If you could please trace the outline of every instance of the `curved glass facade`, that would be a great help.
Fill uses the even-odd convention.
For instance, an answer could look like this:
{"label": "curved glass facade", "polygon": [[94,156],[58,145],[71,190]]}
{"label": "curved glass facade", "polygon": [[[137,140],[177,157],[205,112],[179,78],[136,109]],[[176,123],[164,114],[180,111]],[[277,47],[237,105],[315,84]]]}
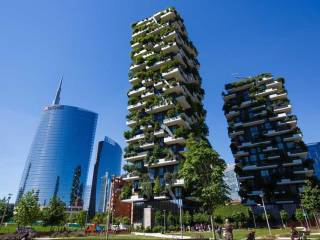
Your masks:
{"label": "curved glass facade", "polygon": [[97,121],[97,114],[77,107],[62,105],[54,105],[45,108],[44,112],[32,144],[22,177],[19,189],[17,200],[26,192],[33,190],[37,193],[40,205],[47,205],[52,197],[56,195],[69,206],[81,205],[84,188],[87,178],[88,168],[91,156]]}
{"label": "curved glass facade", "polygon": [[105,137],[104,141],[100,141],[98,145],[97,157],[96,162],[94,166],[93,178],[92,183],[92,188],[89,208],[90,214],[94,214],[94,212],[103,212],[104,210],[105,200],[107,199],[106,186],[107,180],[106,176],[107,176],[110,184],[112,176],[119,176],[121,171],[122,150],[118,143],[107,137]]}

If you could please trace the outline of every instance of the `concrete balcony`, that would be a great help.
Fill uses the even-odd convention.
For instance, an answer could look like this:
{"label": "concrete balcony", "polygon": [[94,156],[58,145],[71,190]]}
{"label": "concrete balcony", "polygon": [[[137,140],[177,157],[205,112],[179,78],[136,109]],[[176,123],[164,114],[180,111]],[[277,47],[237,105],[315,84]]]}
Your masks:
{"label": "concrete balcony", "polygon": [[131,48],[135,48],[141,45],[139,44],[141,43],[137,42],[133,44],[132,43]]}
{"label": "concrete balcony", "polygon": [[147,113],[155,113],[165,111],[174,107],[174,106],[173,102],[169,101],[166,102],[158,105],[157,105],[147,109],[146,110]]}
{"label": "concrete balcony", "polygon": [[233,138],[240,135],[244,134],[244,131],[242,130],[240,131],[233,131],[229,133],[229,137],[232,138]]}
{"label": "concrete balcony", "polygon": [[274,112],[277,113],[290,113],[292,109],[292,106],[290,105],[288,105],[284,107],[280,107],[274,108]]}
{"label": "concrete balcony", "polygon": [[159,130],[154,132],[154,136],[159,137],[163,137],[167,135],[165,131],[162,129]]}
{"label": "concrete balcony", "polygon": [[232,88],[227,91],[231,93],[242,91],[246,89],[248,89],[253,85],[252,81],[251,83],[245,84],[241,86],[235,87]]}
{"label": "concrete balcony", "polygon": [[292,131],[293,131],[293,129],[290,129],[286,130],[278,131],[274,130],[270,130],[265,134],[264,135],[269,137],[276,136],[288,133]]}
{"label": "concrete balcony", "polygon": [[249,156],[249,152],[247,152],[242,150],[240,151],[239,151],[233,155],[235,157],[233,158],[238,158],[246,156]]}
{"label": "concrete balcony", "polygon": [[273,94],[269,96],[270,100],[277,100],[286,99],[287,97],[287,93],[276,93],[278,94]]}
{"label": "concrete balcony", "polygon": [[134,120],[128,120],[127,122],[126,120],[126,124],[128,127],[132,127],[138,122]]}
{"label": "concrete balcony", "polygon": [[136,135],[133,137],[125,141],[128,143],[139,142],[137,141],[141,140],[145,138],[145,135],[143,134],[140,134]]}
{"label": "concrete balcony", "polygon": [[254,176],[247,176],[243,177],[239,177],[239,179],[238,177],[239,181],[244,181],[254,179]]}
{"label": "concrete balcony", "polygon": [[293,141],[301,141],[303,136],[301,135],[303,134],[295,134],[291,137],[289,137],[282,139],[286,142]]}
{"label": "concrete balcony", "polygon": [[132,65],[130,67],[130,71],[135,71],[140,70],[144,68],[146,64],[144,63],[140,64],[138,64]]}
{"label": "concrete balcony", "polygon": [[149,29],[146,29],[142,30],[133,34],[132,33],[132,38],[137,37],[141,35],[144,35],[147,31]]}
{"label": "concrete balcony", "polygon": [[164,82],[160,81],[155,83],[154,82],[154,87],[157,89],[162,89],[162,87],[164,84]]}
{"label": "concrete balcony", "polygon": [[277,116],[271,117],[268,119],[271,121],[275,121],[283,119],[287,117],[287,114],[285,113],[281,113],[279,114],[275,115]]}
{"label": "concrete balcony", "polygon": [[266,152],[278,150],[278,147],[268,146],[267,148],[263,149],[263,152]]}
{"label": "concrete balcony", "polygon": [[286,179],[282,179],[276,183],[278,184],[276,185],[285,185],[296,184],[300,184],[305,183],[305,180],[296,180]]}
{"label": "concrete balcony", "polygon": [[147,51],[146,49],[142,49],[141,51],[134,54],[134,57],[139,57],[137,56],[142,55],[148,52]]}
{"label": "concrete balcony", "polygon": [[267,84],[266,85],[267,88],[274,88],[281,89],[282,87],[282,82],[278,81],[274,81],[274,82]]}
{"label": "concrete balcony", "polygon": [[267,159],[269,160],[273,160],[281,158],[280,157],[280,155],[277,155],[273,156],[268,156]]}
{"label": "concrete balcony", "polygon": [[168,126],[179,125],[179,126],[183,126],[189,129],[190,129],[190,125],[188,121],[186,120],[187,116],[185,114],[181,114],[181,115],[175,117],[164,119],[163,123]]}
{"label": "concrete balcony", "polygon": [[236,122],[238,123],[234,123],[233,126],[235,128],[240,127],[244,124],[241,122]]}
{"label": "concrete balcony", "polygon": [[177,101],[181,106],[184,110],[190,108],[191,108],[191,106],[187,100],[185,96],[182,95],[182,96],[177,97],[176,99]]}
{"label": "concrete balcony", "polygon": [[160,17],[162,21],[168,21],[174,19],[176,16],[175,12],[170,11],[162,15],[160,16],[162,17]]}
{"label": "concrete balcony", "polygon": [[120,201],[122,202],[129,203],[139,202],[143,202],[144,200],[145,199],[137,195],[134,195],[133,197],[132,195],[130,199],[126,199]]}
{"label": "concrete balcony", "polygon": [[187,78],[187,76],[180,70],[181,69],[177,67],[173,69],[172,69],[167,72],[162,73],[162,77],[168,80],[168,79],[172,79],[173,78],[177,80],[178,81],[180,81],[185,82]]}
{"label": "concrete balcony", "polygon": [[236,97],[236,95],[237,94],[234,93],[230,94],[224,95],[223,99],[224,97],[224,101],[228,101]]}
{"label": "concrete balcony", "polygon": [[262,192],[264,191],[250,191],[252,192],[248,192],[247,195],[250,196],[259,196],[264,193]]}
{"label": "concrete balcony", "polygon": [[129,97],[141,95],[143,92],[144,91],[146,90],[146,87],[140,87],[142,88],[137,88],[139,89],[129,91],[128,95]]}
{"label": "concrete balcony", "polygon": [[144,102],[138,102],[137,104],[129,105],[127,108],[127,110],[132,111],[133,110],[137,110],[142,108],[147,104]]}
{"label": "concrete balcony", "polygon": [[182,86],[180,85],[177,85],[173,86],[164,86],[162,89],[164,93],[171,93],[175,92],[176,93],[180,93],[184,92],[184,90]]}
{"label": "concrete balcony", "polygon": [[155,95],[153,91],[148,91],[150,92],[147,92],[141,95],[141,98],[144,99],[151,97]]}
{"label": "concrete balcony", "polygon": [[249,106],[255,101],[249,100],[248,101],[242,102],[240,106],[240,108],[244,108]]}
{"label": "concrete balcony", "polygon": [[140,148],[145,149],[149,149],[154,147],[155,143],[154,142],[148,143],[149,142],[145,143],[141,145],[140,144]]}
{"label": "concrete balcony", "polygon": [[248,127],[253,126],[264,123],[266,121],[263,119],[259,120],[257,120],[249,122],[243,123],[243,125],[242,123],[243,127]]}
{"label": "concrete balcony", "polygon": [[239,148],[254,147],[260,145],[264,145],[269,144],[272,142],[270,141],[265,141],[263,142],[254,142],[256,143],[249,142],[245,142],[240,145]]}
{"label": "concrete balcony", "polygon": [[304,159],[306,159],[308,155],[308,152],[307,151],[304,151],[295,153],[288,152],[288,156],[291,157],[298,157]]}
{"label": "concrete balcony", "polygon": [[269,169],[276,168],[279,166],[277,165],[273,164],[275,165],[256,166],[257,165],[249,165],[242,168],[243,171],[253,171],[258,170]]}
{"label": "concrete balcony", "polygon": [[176,144],[184,144],[186,143],[186,139],[183,137],[177,137],[179,138],[169,136],[164,138],[164,143],[169,145]]}
{"label": "concrete balcony", "polygon": [[310,177],[314,174],[314,171],[306,168],[304,168],[304,170],[296,171],[292,172],[295,174],[302,174],[306,175]]}
{"label": "concrete balcony", "polygon": [[179,48],[176,42],[173,42],[173,43],[166,45],[162,47],[161,46],[161,51],[164,53],[168,53],[172,52],[173,53],[177,53],[179,50]]}
{"label": "concrete balcony", "polygon": [[273,94],[277,92],[278,90],[279,89],[268,88],[263,91],[256,94],[254,95],[257,97],[261,97]]}
{"label": "concrete balcony", "polygon": [[147,79],[142,80],[142,84],[147,87],[148,86],[150,86],[154,84],[154,79],[149,78]]}
{"label": "concrete balcony", "polygon": [[302,164],[302,160],[300,159],[295,159],[297,160],[293,160],[292,162],[283,163],[282,165],[285,167],[289,167],[293,166],[300,165]]}
{"label": "concrete balcony", "polygon": [[125,157],[124,159],[129,162],[133,162],[138,160],[142,160],[146,158],[148,154],[148,152],[140,152],[142,153],[138,153],[137,155],[129,157]]}
{"label": "concrete balcony", "polygon": [[135,176],[135,175],[128,174],[127,176],[122,179],[125,181],[131,181],[138,180],[141,178],[139,176]]}
{"label": "concrete balcony", "polygon": [[176,187],[183,186],[184,186],[184,179],[177,179],[173,182],[172,186]]}
{"label": "concrete balcony", "polygon": [[159,159],[158,162],[154,163],[153,163],[150,165],[146,164],[144,165],[145,167],[154,168],[166,166],[175,165],[179,163],[180,162],[174,159],[174,160]]}
{"label": "concrete balcony", "polygon": [[135,77],[130,79],[129,78],[129,82],[132,84],[136,84],[140,82],[141,80],[139,78]]}
{"label": "concrete balcony", "polygon": [[240,112],[239,111],[235,111],[233,110],[229,112],[225,115],[227,119],[230,119],[239,115],[240,115]]}

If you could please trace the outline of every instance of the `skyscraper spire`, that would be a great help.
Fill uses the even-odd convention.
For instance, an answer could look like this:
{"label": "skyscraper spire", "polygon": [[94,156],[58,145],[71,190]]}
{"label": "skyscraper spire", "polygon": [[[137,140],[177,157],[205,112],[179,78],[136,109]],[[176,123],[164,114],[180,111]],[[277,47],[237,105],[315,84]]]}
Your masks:
{"label": "skyscraper spire", "polygon": [[59,87],[58,88],[54,99],[52,103],[52,105],[59,105],[60,101],[60,96],[62,84],[63,79],[63,75],[60,81]]}

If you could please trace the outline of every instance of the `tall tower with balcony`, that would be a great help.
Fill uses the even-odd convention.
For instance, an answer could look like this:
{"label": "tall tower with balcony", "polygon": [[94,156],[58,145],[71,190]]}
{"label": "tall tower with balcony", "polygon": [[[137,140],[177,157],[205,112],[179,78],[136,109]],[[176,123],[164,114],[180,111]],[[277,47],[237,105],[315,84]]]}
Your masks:
{"label": "tall tower with balcony", "polygon": [[131,42],[132,50],[131,55],[132,63],[130,68],[129,79],[132,88],[128,91],[128,106],[127,125],[129,129],[124,135],[128,145],[125,150],[125,159],[127,163],[125,169],[128,173],[124,180],[131,181],[132,189],[121,197],[126,201],[134,203],[133,223],[142,223],[146,226],[152,226],[153,216],[156,211],[176,212],[181,204],[183,207],[193,205],[189,199],[188,190],[184,188],[184,181],[178,177],[179,167],[183,158],[187,137],[191,134],[201,137],[207,137],[207,128],[205,124],[205,118],[206,112],[203,107],[202,102],[204,91],[201,87],[201,79],[198,72],[199,66],[197,59],[197,51],[188,37],[183,20],[174,8],[168,8],[132,25],[133,34]]}
{"label": "tall tower with balcony", "polygon": [[307,158],[308,152],[307,148],[302,139],[302,134],[297,125],[297,120],[296,116],[292,114],[292,107],[288,98],[288,94],[285,87],[283,78],[275,78],[270,74],[262,74],[255,77],[251,77],[232,83],[226,85],[223,95],[224,101],[224,111],[229,126],[228,131],[231,141],[231,148],[236,164],[236,171],[240,185],[240,193],[243,203],[247,205],[254,206],[261,203],[263,197],[271,212],[283,208],[292,213],[299,202],[299,195],[306,180],[314,175],[312,165],[312,161]]}

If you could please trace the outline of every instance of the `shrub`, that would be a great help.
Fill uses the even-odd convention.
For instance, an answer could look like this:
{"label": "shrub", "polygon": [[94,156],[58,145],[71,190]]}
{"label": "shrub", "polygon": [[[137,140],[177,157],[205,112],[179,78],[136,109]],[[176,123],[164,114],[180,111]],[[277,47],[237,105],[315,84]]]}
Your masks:
{"label": "shrub", "polygon": [[152,230],[154,232],[158,232],[156,233],[160,232],[163,232],[164,228],[163,230],[163,226],[159,225],[155,225],[157,226],[154,226]]}

